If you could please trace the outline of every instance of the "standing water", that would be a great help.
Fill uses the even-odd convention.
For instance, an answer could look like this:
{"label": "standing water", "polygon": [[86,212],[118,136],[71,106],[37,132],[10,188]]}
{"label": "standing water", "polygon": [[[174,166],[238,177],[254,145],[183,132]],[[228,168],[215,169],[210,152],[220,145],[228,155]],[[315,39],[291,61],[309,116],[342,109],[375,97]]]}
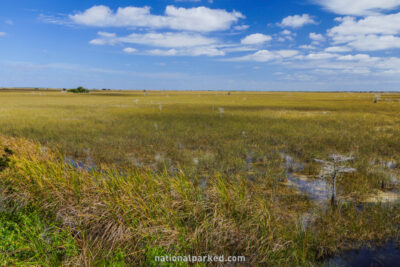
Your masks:
{"label": "standing water", "polygon": [[400,266],[400,250],[395,242],[390,242],[385,245],[381,247],[369,248],[363,248],[356,250],[352,250],[346,251],[340,255],[334,257],[328,260],[324,264],[324,266],[356,267],[361,266]]}

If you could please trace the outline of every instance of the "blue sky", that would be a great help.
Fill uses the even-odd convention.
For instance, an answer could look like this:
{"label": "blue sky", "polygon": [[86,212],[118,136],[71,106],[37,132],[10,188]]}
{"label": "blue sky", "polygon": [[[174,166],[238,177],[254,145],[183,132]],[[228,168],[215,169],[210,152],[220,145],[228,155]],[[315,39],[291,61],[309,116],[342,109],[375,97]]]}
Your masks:
{"label": "blue sky", "polygon": [[99,1],[1,0],[0,5],[0,87],[46,87],[69,88],[81,85],[90,88],[197,90],[400,90],[400,0],[296,0],[292,1],[258,0],[227,0]]}

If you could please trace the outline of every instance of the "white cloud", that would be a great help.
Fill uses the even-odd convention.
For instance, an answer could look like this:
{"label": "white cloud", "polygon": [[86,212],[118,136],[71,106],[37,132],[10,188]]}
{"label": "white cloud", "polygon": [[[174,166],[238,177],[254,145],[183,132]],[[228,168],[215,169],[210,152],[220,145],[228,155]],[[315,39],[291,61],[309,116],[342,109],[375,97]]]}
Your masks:
{"label": "white cloud", "polygon": [[279,33],[279,37],[276,39],[280,42],[285,42],[286,40],[293,41],[294,41],[294,37],[298,34],[292,32],[292,31],[286,29],[284,30]]}
{"label": "white cloud", "polygon": [[269,41],[273,39],[272,38],[271,36],[258,33],[254,34],[252,34],[247,36],[241,40],[241,44],[248,45],[259,45]]}
{"label": "white cloud", "polygon": [[375,61],[379,59],[376,57],[372,57],[367,54],[357,54],[355,55],[348,55],[340,56],[337,58],[338,60],[349,61]]}
{"label": "white cloud", "polygon": [[201,46],[199,47],[185,48],[173,49],[169,49],[165,50],[161,49],[155,49],[147,51],[148,55],[163,56],[224,56],[225,52],[220,50],[217,48],[213,46]]}
{"label": "white cloud", "polygon": [[216,43],[216,40],[196,34],[182,33],[173,33],[170,32],[166,33],[157,33],[135,34],[131,34],[128,36],[119,38],[120,42],[148,45],[162,47],[190,47],[206,45]]}
{"label": "white cloud", "polygon": [[292,57],[298,54],[298,50],[279,50],[275,51],[265,50],[260,50],[254,53],[240,57],[226,59],[226,61],[250,61],[261,62],[265,62],[287,58]]}
{"label": "white cloud", "polygon": [[344,52],[348,52],[352,50],[351,48],[343,46],[331,46],[333,47],[329,47],[325,49],[325,52],[330,52],[337,53]]}
{"label": "white cloud", "polygon": [[92,40],[90,43],[99,45],[121,43],[128,43],[146,45],[160,47],[174,48],[181,47],[188,47],[203,46],[213,44],[217,42],[217,40],[211,38],[205,37],[201,35],[192,33],[181,33],[167,32],[165,33],[150,33],[140,34],[134,33],[124,37],[104,37]]}
{"label": "white cloud", "polygon": [[336,19],[341,23],[339,25],[332,28],[328,31],[329,36],[333,37],[336,40],[340,40],[341,37],[351,36],[355,35],[378,34],[384,34],[391,35],[400,33],[400,12],[395,14],[387,15],[369,16],[365,18],[357,20],[356,18],[352,17],[345,17]]}
{"label": "white cloud", "polygon": [[336,54],[323,52],[319,52],[315,53],[311,53],[305,56],[300,57],[303,59],[316,60],[328,59],[335,58],[339,55]]}
{"label": "white cloud", "polygon": [[102,32],[98,32],[99,37],[100,36],[109,38],[116,37],[116,34],[114,33]]}
{"label": "white cloud", "polygon": [[229,59],[232,61],[248,61],[265,62],[273,60],[278,58],[278,55],[275,53],[268,50],[260,50],[255,53],[241,57]]}
{"label": "white cloud", "polygon": [[332,39],[335,44],[344,44],[358,50],[365,51],[370,51],[390,49],[400,48],[400,38],[396,35],[400,34],[400,13],[395,13],[397,14],[385,15],[368,16],[362,19],[357,19],[353,17],[345,17],[337,19],[340,24],[328,30],[328,36]]}
{"label": "white cloud", "polygon": [[316,24],[316,23],[313,18],[309,15],[308,14],[305,14],[301,15],[297,15],[289,16],[283,19],[281,23],[279,25],[282,27],[286,27],[299,28],[306,25],[311,24]]}
{"label": "white cloud", "polygon": [[377,12],[392,10],[400,6],[400,0],[350,0],[352,1],[346,0],[315,0],[326,9],[337,14],[346,15],[369,15],[379,13]]}
{"label": "white cloud", "polygon": [[184,8],[179,8],[172,6],[167,6],[163,16],[150,14],[150,7],[129,7],[119,8],[114,13],[109,7],[100,5],[101,6],[94,6],[81,13],[68,16],[75,23],[88,26],[105,27],[137,27],[160,28],[167,28],[177,30],[183,30],[205,32],[219,31],[228,29],[240,19],[245,17],[241,13],[235,11],[231,12],[221,9],[211,9],[206,7]]}
{"label": "white cloud", "polygon": [[101,38],[97,39],[94,39],[89,42],[90,44],[95,45],[102,45],[111,44],[108,40],[104,39],[100,39]]}
{"label": "white cloud", "polygon": [[292,33],[292,32],[286,29],[282,31],[281,34],[286,35],[291,35]]}
{"label": "white cloud", "polygon": [[346,44],[358,50],[363,51],[374,51],[381,50],[396,49],[400,48],[400,37],[395,36],[391,35],[378,36],[376,35],[369,35],[365,36],[359,36],[355,39],[350,42]]}
{"label": "white cloud", "polygon": [[312,50],[316,49],[316,47],[312,45],[302,45],[298,47],[302,49]]}
{"label": "white cloud", "polygon": [[317,43],[325,41],[325,37],[321,34],[313,33],[313,32],[309,34],[309,38],[315,42],[317,42]]}
{"label": "white cloud", "polygon": [[8,35],[4,32],[0,32],[0,37],[3,36]]}
{"label": "white cloud", "polygon": [[148,54],[152,55],[163,56],[174,56],[178,54],[176,53],[178,53],[176,49],[162,50],[158,49],[155,49],[147,51],[148,53]]}
{"label": "white cloud", "polygon": [[137,52],[137,49],[129,47],[127,47],[123,49],[123,52],[128,53],[132,53]]}
{"label": "white cloud", "polygon": [[236,52],[243,52],[254,51],[258,49],[254,47],[256,46],[249,46],[237,45],[239,46],[233,45],[224,45],[222,46],[221,46],[223,51],[227,53]]}
{"label": "white cloud", "polygon": [[300,53],[296,50],[279,50],[275,52],[277,53],[277,54],[283,58],[287,58],[292,57],[299,54]]}
{"label": "white cloud", "polygon": [[249,25],[238,25],[233,27],[235,28],[233,29],[240,31],[241,31],[245,30],[249,28]]}

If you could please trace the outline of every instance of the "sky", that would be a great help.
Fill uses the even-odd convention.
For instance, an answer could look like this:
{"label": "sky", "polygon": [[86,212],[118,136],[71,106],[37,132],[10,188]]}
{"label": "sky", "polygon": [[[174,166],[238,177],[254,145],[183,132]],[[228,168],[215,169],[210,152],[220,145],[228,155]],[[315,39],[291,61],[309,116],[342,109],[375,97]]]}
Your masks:
{"label": "sky", "polygon": [[400,0],[157,0],[102,0],[58,0],[0,0],[0,87],[28,87],[73,88],[79,86],[101,89],[196,90],[356,91],[400,91]]}

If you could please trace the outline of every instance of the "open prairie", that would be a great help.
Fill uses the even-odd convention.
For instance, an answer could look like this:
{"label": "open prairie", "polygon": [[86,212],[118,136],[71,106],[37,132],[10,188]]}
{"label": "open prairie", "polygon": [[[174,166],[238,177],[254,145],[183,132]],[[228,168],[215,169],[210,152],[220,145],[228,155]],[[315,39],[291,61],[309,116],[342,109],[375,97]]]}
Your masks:
{"label": "open prairie", "polygon": [[[317,266],[345,250],[392,241],[398,243],[400,213],[400,94],[386,93],[219,92],[129,91],[92,91],[88,94],[75,94],[53,90],[0,90],[0,177],[1,215],[0,232],[5,236],[0,245],[0,262],[4,265],[110,265],[160,266],[154,259],[156,255],[217,255],[246,256],[244,265]],[[340,162],[346,170],[337,175],[335,201],[331,203],[333,182],[329,174],[329,159],[334,154],[349,158]]]}

